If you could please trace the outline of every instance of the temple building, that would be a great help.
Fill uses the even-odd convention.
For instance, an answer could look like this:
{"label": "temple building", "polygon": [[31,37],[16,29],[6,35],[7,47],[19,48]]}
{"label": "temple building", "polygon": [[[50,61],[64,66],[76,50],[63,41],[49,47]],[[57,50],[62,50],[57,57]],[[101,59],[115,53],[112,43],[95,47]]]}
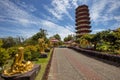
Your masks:
{"label": "temple building", "polygon": [[87,33],[90,33],[91,32],[90,27],[91,29],[90,23],[89,10],[87,5],[81,5],[80,7],[79,5],[76,9],[76,14],[75,12],[76,16],[75,15],[76,19],[76,21],[75,19],[76,23],[75,26],[76,24],[75,30],[76,28],[76,35],[78,38]]}

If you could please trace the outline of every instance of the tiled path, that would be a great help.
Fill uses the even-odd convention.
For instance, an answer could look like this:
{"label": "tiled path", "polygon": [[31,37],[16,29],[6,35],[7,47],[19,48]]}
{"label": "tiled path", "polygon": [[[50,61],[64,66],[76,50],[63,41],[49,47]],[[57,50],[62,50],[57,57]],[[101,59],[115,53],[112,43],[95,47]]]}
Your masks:
{"label": "tiled path", "polygon": [[67,48],[55,48],[53,55],[53,57],[51,65],[50,72],[48,76],[48,80],[120,80],[120,68],[107,64],[92,58],[88,57],[77,52]]}

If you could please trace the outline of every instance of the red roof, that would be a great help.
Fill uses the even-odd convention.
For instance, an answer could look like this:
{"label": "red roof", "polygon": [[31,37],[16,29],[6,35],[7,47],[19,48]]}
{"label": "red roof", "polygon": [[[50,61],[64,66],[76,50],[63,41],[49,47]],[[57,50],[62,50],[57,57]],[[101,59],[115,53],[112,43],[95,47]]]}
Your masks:
{"label": "red roof", "polygon": [[59,42],[59,40],[55,38],[51,38],[50,41],[53,42]]}

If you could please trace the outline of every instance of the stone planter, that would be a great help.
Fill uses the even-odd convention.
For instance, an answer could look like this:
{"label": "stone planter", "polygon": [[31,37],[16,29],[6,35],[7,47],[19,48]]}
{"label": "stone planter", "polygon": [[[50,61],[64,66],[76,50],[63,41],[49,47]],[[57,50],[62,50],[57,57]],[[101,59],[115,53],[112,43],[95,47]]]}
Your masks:
{"label": "stone planter", "polygon": [[7,76],[3,74],[0,76],[5,80],[34,80],[41,67],[40,65],[34,65],[33,69],[30,71],[23,74],[17,74],[9,76]]}
{"label": "stone planter", "polygon": [[42,53],[44,54],[40,54],[40,58],[47,58],[48,56],[48,54],[46,53]]}

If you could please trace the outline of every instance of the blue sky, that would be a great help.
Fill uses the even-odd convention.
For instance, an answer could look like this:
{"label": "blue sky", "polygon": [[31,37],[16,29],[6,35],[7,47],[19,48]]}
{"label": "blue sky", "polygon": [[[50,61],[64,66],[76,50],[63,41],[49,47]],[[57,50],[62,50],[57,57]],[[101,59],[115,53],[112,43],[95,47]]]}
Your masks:
{"label": "blue sky", "polygon": [[62,38],[62,39],[69,34],[75,34],[75,8],[80,5],[85,4],[89,6],[90,11],[91,23],[90,25],[92,26],[91,31],[92,29],[92,33],[94,33],[105,30],[111,29],[115,29],[119,27],[120,27],[120,0],[0,0],[0,37],[4,37],[11,36],[15,37],[18,36],[22,36],[26,38],[30,37],[39,31],[40,28],[46,29],[49,35],[48,36],[48,37],[58,33]]}

